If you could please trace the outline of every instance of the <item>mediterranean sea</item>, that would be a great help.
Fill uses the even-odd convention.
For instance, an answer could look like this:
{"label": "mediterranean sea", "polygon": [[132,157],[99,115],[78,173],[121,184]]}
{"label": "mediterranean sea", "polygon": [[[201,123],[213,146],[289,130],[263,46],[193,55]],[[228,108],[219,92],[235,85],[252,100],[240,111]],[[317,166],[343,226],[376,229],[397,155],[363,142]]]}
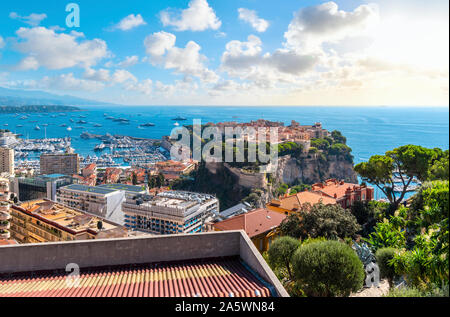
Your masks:
{"label": "mediterranean sea", "polygon": [[[146,138],[159,138],[170,133],[176,121],[171,120],[179,116],[186,118],[186,121],[178,121],[179,125],[192,124],[192,119],[201,119],[202,123],[228,121],[246,122],[259,119],[281,121],[289,125],[292,119],[306,125],[321,122],[327,130],[340,130],[347,139],[347,143],[352,149],[355,163],[367,160],[371,155],[380,154],[402,145],[415,144],[431,148],[438,147],[444,149],[449,149],[449,109],[445,107],[290,107],[283,106],[261,107],[254,106],[248,107],[223,106],[219,107],[171,106],[95,106],[91,107],[80,107],[85,111],[68,113],[64,117],[57,114],[25,114],[29,117],[23,120],[19,119],[24,115],[0,114],[0,127],[21,134],[23,138],[46,138],[70,136],[72,140],[72,147],[81,155],[94,155],[94,146],[100,142],[96,140],[82,140],[79,135],[85,131],[95,134],[115,134]],[[123,124],[106,119],[107,116],[129,119],[129,124]],[[139,124],[154,123],[154,127],[139,128]],[[60,127],[64,123],[73,130],[67,131],[67,127]],[[77,124],[81,119],[86,124]],[[36,125],[40,126],[41,130],[35,130]],[[49,124],[44,129],[43,124]]]}

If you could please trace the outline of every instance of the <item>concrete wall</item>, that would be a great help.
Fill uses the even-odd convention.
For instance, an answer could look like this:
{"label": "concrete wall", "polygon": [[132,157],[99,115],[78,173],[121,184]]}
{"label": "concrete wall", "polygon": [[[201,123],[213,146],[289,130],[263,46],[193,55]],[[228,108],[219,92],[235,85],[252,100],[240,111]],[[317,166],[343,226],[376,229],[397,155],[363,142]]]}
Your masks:
{"label": "concrete wall", "polygon": [[101,240],[95,240],[31,244],[15,245],[0,247],[0,273],[26,272],[44,270],[64,270],[67,264],[72,263],[78,264],[80,268],[121,265],[171,261],[175,261],[234,256],[238,256],[255,272],[272,285],[274,285],[278,296],[288,296],[286,292],[246,234],[242,231],[226,231],[197,234],[187,234],[151,237],[141,237]]}

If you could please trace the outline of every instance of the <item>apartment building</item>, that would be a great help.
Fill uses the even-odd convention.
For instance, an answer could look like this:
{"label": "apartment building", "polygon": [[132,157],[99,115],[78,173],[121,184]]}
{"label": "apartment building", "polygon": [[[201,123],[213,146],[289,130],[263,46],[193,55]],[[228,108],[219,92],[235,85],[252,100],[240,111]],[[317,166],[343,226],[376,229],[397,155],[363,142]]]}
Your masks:
{"label": "apartment building", "polygon": [[146,187],[121,184],[106,184],[98,186],[89,186],[78,184],[72,184],[74,185],[65,186],[60,188],[57,193],[57,201],[62,204],[88,212],[122,225],[124,224],[124,216],[122,210],[122,203],[128,195],[146,194]]}
{"label": "apartment building", "polygon": [[128,196],[122,206],[122,209],[125,215],[125,226],[130,229],[155,234],[169,234],[192,233],[204,232],[206,220],[219,211],[219,202],[217,198],[211,195],[179,191],[167,191],[157,194],[156,196],[144,195]]}
{"label": "apartment building", "polygon": [[0,174],[3,173],[7,173],[11,175],[14,175],[14,149],[12,149],[5,147],[0,147]]}
{"label": "apartment building", "polygon": [[10,230],[13,238],[20,243],[35,243],[64,241],[113,238],[128,237],[127,229],[122,226],[106,220],[63,205],[46,199],[40,199],[16,205],[13,205],[11,209],[11,226]]}
{"label": "apartment building", "polygon": [[72,153],[59,153],[57,154],[42,154],[40,158],[40,174],[61,174],[70,175],[79,174],[80,169],[79,158],[78,154]]}

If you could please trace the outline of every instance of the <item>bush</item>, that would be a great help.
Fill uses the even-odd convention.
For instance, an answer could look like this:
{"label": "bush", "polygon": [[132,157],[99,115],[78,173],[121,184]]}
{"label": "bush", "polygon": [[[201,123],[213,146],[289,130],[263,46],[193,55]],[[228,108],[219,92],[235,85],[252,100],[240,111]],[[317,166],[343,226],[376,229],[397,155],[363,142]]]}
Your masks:
{"label": "bush", "polygon": [[406,287],[394,289],[391,289],[387,295],[384,296],[387,297],[449,297],[449,288],[447,284],[446,286],[445,286],[441,288],[433,288],[430,290],[422,290],[418,288],[412,287]]}
{"label": "bush", "polygon": [[382,248],[377,251],[375,255],[377,262],[378,265],[380,269],[380,274],[382,278],[387,278],[389,283],[389,286],[392,287],[393,285],[393,281],[396,276],[395,271],[395,269],[391,262],[394,258],[397,253],[397,249],[391,248]]}
{"label": "bush", "polygon": [[272,268],[280,267],[284,267],[287,271],[291,280],[292,280],[291,263],[291,259],[293,255],[300,245],[299,241],[291,237],[282,237],[275,240],[270,247],[268,251],[268,261]]}
{"label": "bush", "polygon": [[295,253],[292,259],[294,271],[294,275],[305,292],[309,296],[329,297],[336,296],[349,296],[351,292],[356,292],[362,288],[365,275],[362,263],[354,251],[346,244],[336,241],[319,242],[310,243],[300,247]]}

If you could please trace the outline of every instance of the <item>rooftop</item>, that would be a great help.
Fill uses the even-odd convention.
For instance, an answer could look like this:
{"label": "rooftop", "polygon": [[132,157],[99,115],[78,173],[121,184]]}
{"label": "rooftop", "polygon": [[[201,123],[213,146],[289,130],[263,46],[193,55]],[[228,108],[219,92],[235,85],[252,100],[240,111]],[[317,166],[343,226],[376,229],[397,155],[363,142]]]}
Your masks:
{"label": "rooftop", "polygon": [[257,209],[247,213],[230,218],[214,224],[213,226],[217,229],[222,230],[244,230],[250,238],[271,230],[279,226],[286,217],[286,215],[266,209]]}
{"label": "rooftop", "polygon": [[336,204],[336,199],[324,195],[319,193],[313,192],[305,191],[296,194],[278,199],[276,199],[269,203],[269,205],[292,211],[300,210],[302,205],[308,203],[311,205],[316,205],[314,204],[322,203],[326,205],[329,204]]}
{"label": "rooftop", "polygon": [[[289,296],[281,284],[265,262],[247,235],[242,230],[211,233],[172,235],[150,237],[146,236],[99,240],[85,240],[64,242],[0,246],[0,258],[2,262],[0,269],[0,296],[12,296],[85,297],[96,296],[105,297],[200,296]],[[80,269],[80,283],[76,285],[66,283],[68,274],[65,269],[69,263],[76,263]],[[27,261],[23,261],[23,254],[27,254]]]}
{"label": "rooftop", "polygon": [[356,188],[361,188],[360,184],[347,183],[343,181],[339,181],[335,179],[331,179],[327,180],[323,183],[319,183],[312,185],[312,190],[315,191],[319,191],[328,196],[337,198],[338,199],[345,196],[346,192],[348,189],[352,190]]}
{"label": "rooftop", "polygon": [[115,183],[117,184],[103,184],[95,187],[100,188],[102,188],[114,190],[120,190],[128,192],[139,193],[146,191],[146,190],[145,186],[139,186],[123,184]]}
{"label": "rooftop", "polygon": [[0,277],[0,297],[96,297],[268,297],[272,295],[262,280],[252,273],[240,262],[238,257],[228,258],[145,264],[83,269],[80,273],[79,287],[74,287],[66,283],[68,274],[64,271],[58,272],[41,272],[36,274],[24,273],[11,276]]}
{"label": "rooftop", "polygon": [[[93,216],[52,201],[44,199],[37,200],[26,202],[19,205],[20,209],[28,214],[36,217],[43,221],[56,226],[63,230],[71,232],[73,234],[77,234],[85,231],[89,231],[93,234],[97,234],[101,232],[109,232],[122,227],[95,216]],[[97,225],[99,221],[102,221],[102,230],[98,229]],[[13,206],[14,209],[17,209],[17,206]]]}
{"label": "rooftop", "polygon": [[61,189],[65,189],[82,192],[97,194],[106,195],[117,191],[117,189],[113,189],[97,186],[90,186],[78,184],[73,184],[61,188]]}

